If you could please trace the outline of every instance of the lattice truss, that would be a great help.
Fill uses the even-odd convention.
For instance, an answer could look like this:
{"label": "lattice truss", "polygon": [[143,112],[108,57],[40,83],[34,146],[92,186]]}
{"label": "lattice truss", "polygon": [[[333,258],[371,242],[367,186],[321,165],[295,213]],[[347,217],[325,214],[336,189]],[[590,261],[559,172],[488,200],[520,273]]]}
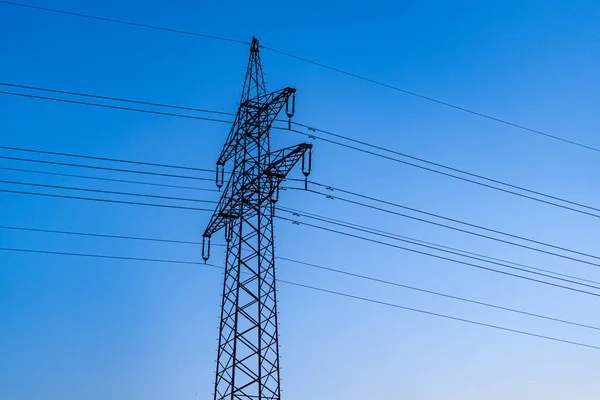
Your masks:
{"label": "lattice truss", "polygon": [[247,70],[239,109],[217,164],[216,178],[219,189],[224,185],[224,168],[227,162],[233,159],[233,170],[203,236],[203,257],[206,261],[210,254],[210,238],[223,228],[227,245],[214,399],[280,400],[280,385],[276,285],[274,262],[273,219],[280,184],[294,166],[302,159],[303,171],[306,177],[310,172],[311,145],[306,143],[275,151],[270,150],[270,127],[285,106],[288,119],[293,116],[295,105],[295,89],[289,87],[267,94],[260,60],[258,39],[253,38]]}

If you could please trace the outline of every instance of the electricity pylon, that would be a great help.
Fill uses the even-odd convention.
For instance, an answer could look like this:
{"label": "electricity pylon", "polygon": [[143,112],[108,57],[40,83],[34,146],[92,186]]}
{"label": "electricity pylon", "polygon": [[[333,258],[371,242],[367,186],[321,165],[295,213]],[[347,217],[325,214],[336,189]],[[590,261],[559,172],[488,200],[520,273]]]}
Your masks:
{"label": "electricity pylon", "polygon": [[266,92],[259,52],[259,41],[253,37],[250,49],[250,55],[239,108],[226,142],[217,163],[216,178],[219,189],[224,185],[224,165],[233,158],[233,170],[214,213],[203,235],[203,257],[206,262],[210,254],[210,239],[217,231],[224,229],[227,246],[214,398],[216,400],[280,400],[280,379],[273,226],[275,204],[278,199],[280,184],[297,162],[302,158],[302,171],[306,177],[310,173],[312,145],[305,143],[275,151],[270,149],[270,129],[278,115],[285,106],[288,119],[294,115],[296,89],[289,87],[270,93]]}

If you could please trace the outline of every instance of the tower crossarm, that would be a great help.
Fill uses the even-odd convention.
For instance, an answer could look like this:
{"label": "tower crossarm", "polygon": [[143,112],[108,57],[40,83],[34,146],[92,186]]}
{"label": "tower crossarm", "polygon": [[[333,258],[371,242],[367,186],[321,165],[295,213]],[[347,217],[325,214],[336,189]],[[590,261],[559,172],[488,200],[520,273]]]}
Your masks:
{"label": "tower crossarm", "polygon": [[234,156],[236,147],[241,143],[242,135],[254,135],[259,136],[269,131],[277,116],[297,90],[293,88],[288,87],[283,89],[256,97],[256,98],[245,100],[240,106],[232,127],[228,135],[225,145],[217,162],[217,164],[222,166]]}
{"label": "tower crossarm", "polygon": [[312,149],[312,145],[307,143],[301,143],[301,144],[276,151],[271,153],[271,163],[264,173],[273,179],[273,185],[271,193],[272,196],[280,184],[291,170],[305,154],[308,151]]}
{"label": "tower crossarm", "polygon": [[303,143],[298,145],[289,147],[275,151],[270,154],[271,163],[262,173],[258,174],[253,173],[256,167],[249,171],[249,175],[254,177],[245,185],[241,186],[238,179],[230,179],[212,216],[203,235],[205,237],[210,237],[221,229],[224,228],[231,219],[239,217],[236,213],[240,208],[240,202],[247,202],[250,206],[247,218],[251,217],[256,211],[261,204],[252,204],[251,195],[256,191],[259,184],[266,179],[270,182],[268,190],[268,197],[273,197],[278,190],[280,184],[291,170],[312,146],[311,144]]}

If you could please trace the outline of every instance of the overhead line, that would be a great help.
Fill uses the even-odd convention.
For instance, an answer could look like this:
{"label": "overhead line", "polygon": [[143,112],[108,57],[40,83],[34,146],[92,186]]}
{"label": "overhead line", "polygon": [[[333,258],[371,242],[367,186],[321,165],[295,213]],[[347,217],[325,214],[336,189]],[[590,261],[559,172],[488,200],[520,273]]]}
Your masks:
{"label": "overhead line", "polygon": [[1,0],[0,3],[26,8],[66,15],[79,17],[113,23],[138,27],[156,30],[173,33],[181,34],[198,37],[247,45],[250,45],[246,41],[213,35],[204,34],[196,32],[182,30],[135,22],[112,18],[104,17],[69,11],[46,7],[37,6],[5,0]]}
{"label": "overhead line", "polygon": [[35,149],[18,147],[0,146],[0,149],[15,151],[61,156],[95,160],[141,165],[157,167],[161,167],[179,169],[215,173],[214,169],[201,168],[178,165],[140,161],[103,157],[71,153],[59,152]]}
{"label": "overhead line", "polygon": [[[494,261],[491,261],[476,257],[462,254],[454,251],[440,249],[433,246],[418,243],[404,239],[394,238],[392,236],[370,232],[368,230],[355,227],[353,228],[346,224],[327,221],[321,218],[304,215],[305,217],[322,222],[327,222],[331,224],[360,231],[360,232],[367,233],[386,238],[423,247],[429,249],[441,251],[449,254],[456,255],[491,264],[500,266],[506,268],[539,276],[586,287],[593,289],[600,290],[600,287],[550,275],[550,274],[532,271],[523,268],[512,266],[511,265]],[[499,273],[504,273],[504,271],[491,268],[483,267],[487,271]],[[329,230],[321,226],[317,226],[304,223],[308,226]],[[415,251],[419,254],[425,254],[430,256],[434,256],[430,253]],[[396,247],[386,242],[376,241],[376,243],[384,244]],[[353,235],[348,234],[353,237],[367,239],[363,236]],[[346,234],[346,232],[331,230],[331,232]],[[513,276],[525,279],[529,278],[519,275],[513,275]],[[398,246],[397,248],[404,250],[408,248]],[[444,257],[442,258],[448,260],[448,259]]]}
{"label": "overhead line", "polygon": [[261,46],[261,48],[307,63],[342,74],[370,83],[390,89],[415,97],[467,113],[506,125],[526,131],[569,144],[597,152],[600,152],[599,148],[588,145],[575,141],[534,129],[499,118],[450,103],[427,96],[376,80],[337,68],[283,51],[267,46]]}
{"label": "overhead line", "polygon": [[[538,275],[594,288],[599,289],[598,287],[548,275],[530,271],[525,268],[536,270],[569,278],[594,283],[596,282],[539,268],[524,266],[523,268],[515,267],[504,262],[492,261],[472,256],[459,253],[457,249],[448,250],[443,248],[439,248],[439,245],[431,244],[421,244],[411,238],[405,239],[399,239],[392,236],[392,234],[386,232],[377,234],[380,236],[394,239],[424,247],[433,249],[489,263]],[[61,189],[67,189],[88,191],[112,194],[117,194],[137,196],[154,198],[171,200],[190,201],[197,201],[211,203],[216,203],[213,201],[201,200],[189,198],[185,198],[149,195],[126,192],[114,192],[93,190],[89,189],[60,186],[35,184],[31,184],[19,182],[9,182],[7,183],[23,184],[31,186],[56,188]],[[320,216],[316,217],[304,212],[292,211],[285,208],[278,207],[278,209],[294,214],[299,213],[307,217],[322,221],[329,222],[325,220]],[[339,222],[330,222],[340,226],[349,227],[350,224],[341,221]],[[376,234],[366,229],[356,228],[364,232]],[[84,198],[88,200],[97,200],[92,198]],[[152,206],[153,204],[142,204]],[[72,198],[70,195],[66,198]],[[1,183],[7,181],[0,181]]]}
{"label": "overhead line", "polygon": [[[309,188],[308,191],[319,195],[326,196],[353,204],[400,216],[462,232],[496,241],[555,256],[590,265],[600,266],[599,264],[529,246],[478,233],[447,225],[396,212],[378,207],[336,196],[332,196]],[[127,195],[163,199],[167,200],[212,202],[212,201],[189,198],[150,195],[127,192],[118,192],[62,186],[37,184],[33,184],[24,182],[6,181],[0,181],[6,183],[59,189],[74,190],[110,194]],[[420,211],[412,208],[411,210],[460,223],[482,229],[532,242],[546,246],[552,247],[556,247],[562,250],[580,254],[595,258],[595,256],[556,246],[526,238],[479,226]],[[385,203],[388,202],[336,188],[339,191]],[[48,195],[39,193],[10,191],[3,190],[0,192],[5,192],[38,195]],[[96,200],[92,198],[82,198],[70,196],[54,196],[58,197],[88,200]],[[407,208],[393,203],[388,203],[398,207]],[[314,182],[310,182],[323,187],[324,185]],[[151,204],[139,204],[142,205],[153,205]],[[439,250],[444,251],[449,252],[446,250]]]}
{"label": "overhead line", "polygon": [[8,160],[17,161],[55,165],[74,167],[81,168],[103,170],[108,171],[129,173],[164,177],[185,179],[205,181],[214,181],[214,179],[208,178],[185,175],[168,174],[155,172],[116,168],[81,164],[60,162],[56,161],[42,160],[26,158],[5,156],[0,155],[0,159],[4,159]]}
{"label": "overhead line", "polygon": [[[499,261],[505,263],[537,271],[544,272],[567,278],[574,279],[581,281],[600,285],[600,281],[596,281],[575,276],[535,267],[528,265],[489,256],[457,248],[415,238],[397,234],[367,226],[321,215],[286,207],[285,210],[292,211],[292,215],[299,216],[303,215],[314,216],[327,220],[365,229],[370,232],[382,233],[387,235],[433,246],[440,249],[447,249],[462,253],[476,256],[495,261]],[[284,208],[280,206],[278,209],[283,210]]]}
{"label": "overhead line", "polygon": [[12,171],[46,175],[55,176],[70,177],[77,178],[111,182],[144,185],[159,187],[173,188],[199,191],[220,192],[216,189],[201,188],[197,187],[163,184],[147,182],[127,180],[109,178],[89,176],[85,175],[71,174],[52,172],[7,167],[0,167],[0,170]]}
{"label": "overhead line", "polygon": [[[433,295],[487,307],[529,316],[561,323],[600,331],[600,327],[598,327],[534,313],[475,300],[420,288],[370,276],[346,271],[325,266],[284,257],[276,256],[276,259],[344,275],[375,282]],[[86,232],[82,232],[42,229],[8,226],[0,226],[0,229],[32,232],[57,234],[125,240],[148,241],[153,242],[190,245],[199,246],[203,243],[199,241],[191,241],[155,238],[131,236],[102,234]],[[212,245],[225,247],[225,244],[217,244],[213,243]]]}
{"label": "overhead line", "polygon": [[142,161],[113,158],[95,156],[78,154],[35,149],[18,147],[4,146],[0,146],[0,149],[7,150],[51,155],[95,160],[141,165],[149,166],[170,168],[215,173],[214,169],[201,168],[186,166],[169,164],[148,162]]}
{"label": "overhead line", "polygon": [[[169,239],[155,238],[133,236],[104,234],[85,232],[45,229],[21,227],[7,226],[0,225],[0,229],[31,232],[42,233],[46,233],[68,235],[79,236],[94,237],[127,240],[158,242],[175,244],[196,245],[200,245],[203,243],[199,241],[190,241]],[[225,247],[224,244],[211,243],[211,246]]]}
{"label": "overhead line", "polygon": [[[571,211],[597,218],[600,218],[600,215],[581,210],[571,207],[549,201],[538,198],[513,191],[462,177],[413,163],[363,149],[325,138],[316,136],[312,134],[291,129],[291,131],[308,137],[317,140],[319,140],[378,157],[414,167],[424,170],[478,185],[531,200],[550,205]],[[569,201],[558,198],[559,200],[567,203],[576,204],[581,207],[600,211],[600,209]],[[289,129],[278,127],[273,127],[273,129],[287,130]],[[557,198],[552,196],[539,194],[546,197]],[[527,189],[522,190],[529,191]]]}
{"label": "overhead line", "polygon": [[[470,179],[417,164],[360,148],[336,141],[328,139],[294,129],[279,127],[272,127],[276,129],[290,131],[307,137],[343,147],[417,168],[477,185],[542,203],[600,219],[600,215],[557,203]],[[543,197],[555,200],[583,208],[600,212],[600,208],[590,206],[544,193],[483,176],[423,159],[358,140],[306,125],[293,122],[294,124],[308,129],[314,132],[320,132],[380,150],[460,173],[490,182],[495,183]],[[96,103],[83,102],[64,99],[0,91],[0,94],[8,94],[46,100],[56,101],[130,111],[177,117],[205,120],[214,122],[231,123],[231,121],[187,115],[124,107],[114,106]],[[142,104],[159,104],[132,100],[121,100]],[[164,107],[181,108],[185,107],[160,104]],[[64,92],[77,95],[88,96],[86,94],[71,92]],[[56,90],[39,88],[43,90],[54,91]]]}
{"label": "overhead line", "polygon": [[214,118],[196,116],[181,114],[170,113],[159,111],[141,109],[128,107],[118,106],[96,103],[65,99],[53,97],[41,96],[22,93],[4,91],[0,91],[0,94],[2,94],[23,97],[37,99],[53,101],[74,104],[98,107],[112,109],[159,115],[185,118],[189,119],[200,120],[230,124],[234,123],[231,121]]}
{"label": "overhead line", "polygon": [[[338,73],[373,84],[444,106],[486,119],[542,136],[565,143],[597,152],[600,152],[599,148],[588,145],[535,129],[487,114],[440,100],[411,91],[380,81],[357,74],[319,62],[268,46],[261,45],[260,47],[266,50]],[[120,24],[151,29],[228,42],[250,45],[247,41],[200,33],[134,22],[111,18],[103,17],[46,7],[37,6],[10,1],[5,0],[1,0],[0,3],[37,10],[73,16]]]}
{"label": "overhead line", "polygon": [[[483,238],[507,244],[542,253],[594,266],[600,267],[600,264],[568,256],[522,244],[483,234],[456,227],[401,213],[356,201],[308,189],[307,191],[313,193],[335,200],[339,200],[344,202],[369,208],[375,210],[433,225],[442,227],[456,231]],[[575,250],[564,249],[567,251],[577,253]],[[553,246],[551,245],[540,242],[542,244],[548,246]],[[297,190],[303,190],[305,189],[291,188]],[[486,230],[491,231],[487,228],[479,228]],[[532,241],[532,240],[524,238],[523,240]],[[514,235],[506,234],[508,236],[512,236]],[[596,257],[590,255],[589,257]],[[442,217],[440,217],[446,219],[448,218]]]}
{"label": "overhead line", "polygon": [[[277,207],[277,209],[291,214],[297,217],[304,217],[315,220],[360,231],[366,233],[419,246],[469,258],[500,266],[543,276],[550,274],[562,277],[564,278],[550,277],[557,279],[576,284],[581,284],[570,279],[573,279],[594,284],[600,285],[600,282],[595,281],[553,271],[512,262],[475,253],[470,252],[455,248],[400,235],[376,229],[362,225],[354,224],[349,222],[331,218],[320,215],[297,210],[288,209],[281,207]],[[600,286],[591,285],[584,284],[582,285],[600,290]],[[542,272],[545,274],[540,274],[530,270]]]}
{"label": "overhead line", "polygon": [[[319,195],[326,196],[353,204],[366,207],[404,217],[469,234],[539,252],[595,266],[600,266],[599,264],[553,252],[513,242],[490,236],[439,223],[400,213],[374,206],[336,196],[332,196],[309,188],[308,191]],[[210,203],[212,201],[178,197],[151,195],[127,192],[117,192],[64,186],[35,184],[25,182],[7,181],[0,181],[0,183],[4,183],[69,190],[75,190],[108,194],[127,195],[150,198],[183,201],[206,202]],[[543,245],[560,249],[566,251],[583,255],[594,258],[598,258],[592,255],[538,241],[475,225],[429,213],[414,209],[409,208],[411,210],[444,219],[500,234]],[[334,189],[343,192],[396,206],[402,208],[407,208],[403,206],[336,188]],[[42,194],[26,192],[21,194],[33,194],[40,195]],[[310,183],[325,187],[326,186],[315,182]],[[19,193],[14,191],[7,191],[11,193]],[[89,198],[83,198],[81,199],[93,200]],[[73,198],[71,195],[66,198]]]}
{"label": "overhead line", "polygon": [[[292,121],[292,124],[306,128],[310,131],[324,133],[324,134],[339,138],[358,144],[400,156],[417,161],[456,172],[469,176],[523,191],[555,200],[597,211],[600,211],[600,208],[593,207],[559,197],[533,190],[520,186],[512,184],[496,179],[491,178],[461,169],[407,154],[388,148],[363,141],[339,134]],[[350,149],[361,151],[361,149],[352,148]],[[339,144],[336,142],[330,142],[334,144]],[[408,164],[412,166],[417,166],[412,164]],[[468,181],[472,183],[477,183],[472,181]]]}
{"label": "overhead line", "polygon": [[[590,254],[540,241],[509,233],[462,221],[437,214],[402,205],[384,200],[337,188],[320,184],[315,182],[309,182],[315,185],[348,194],[380,203],[426,215],[471,227],[529,242],[576,254],[596,259],[600,259],[600,257]],[[552,252],[534,248],[497,238],[469,231],[459,228],[392,211],[371,205],[316,191],[312,189],[296,188],[290,187],[287,189],[312,192],[319,195],[336,199],[353,204],[392,214],[435,225],[505,243],[514,245],[528,249],[542,252],[548,254],[600,267],[600,264],[593,263]]]}
{"label": "overhead line", "polygon": [[55,185],[41,184],[26,182],[0,180],[0,183],[16,185],[48,188],[64,190],[68,190],[81,191],[95,193],[130,196],[168,200],[185,201],[214,204],[217,204],[217,201],[198,199],[155,195],[135,193],[127,192],[113,191],[94,189],[76,187]]}
{"label": "overhead line", "polygon": [[452,320],[465,323],[496,329],[519,334],[543,339],[561,342],[574,345],[594,348],[600,351],[600,347],[592,345],[583,344],[579,342],[574,342],[566,340],[528,332],[486,323],[452,316],[404,306],[398,304],[381,301],[359,296],[353,295],[346,293],[320,288],[313,286],[282,280],[278,280],[279,282],[326,293],[368,302],[418,313]]}
{"label": "overhead line", "polygon": [[69,91],[31,86],[4,82],[0,82],[0,86],[5,86],[24,89],[40,91],[52,93],[65,94],[75,96],[123,102],[142,105],[147,105],[166,108],[177,109],[187,111],[201,112],[221,115],[236,116],[235,113],[212,110],[174,105],[130,99],[98,95]]}
{"label": "overhead line", "polygon": [[468,262],[462,261],[439,255],[429,253],[422,251],[385,242],[378,240],[365,237],[321,226],[299,221],[281,216],[276,216],[276,218],[288,221],[300,225],[304,225],[313,228],[334,233],[345,236],[351,237],[362,240],[415,253],[443,260],[497,273],[508,276],[526,280],[538,283],[585,294],[597,297],[600,297],[600,294],[554,283],[541,280],[491,268],[486,267]]}
{"label": "overhead line", "polygon": [[95,201],[100,202],[132,205],[164,208],[175,209],[187,210],[192,211],[199,211],[214,212],[214,209],[208,209],[191,207],[159,204],[136,202],[128,201],[97,198],[80,197],[76,196],[62,195],[45,193],[21,191],[12,190],[4,189],[0,189],[0,192],[5,193],[28,195],[59,198],[79,200]]}
{"label": "overhead line", "polygon": [[355,273],[312,263],[292,259],[285,257],[277,257],[275,258],[293,263],[344,275],[392,286],[451,299],[501,310],[529,316],[561,323],[585,328],[595,330],[600,330],[600,327],[580,323],[529,312],[508,307],[501,306],[494,304],[443,293],[403,284],[388,280],[376,278],[367,275]]}
{"label": "overhead line", "polygon": [[323,222],[338,226],[381,237],[426,248],[427,249],[435,250],[450,254],[475,260],[511,269],[516,271],[525,272],[530,274],[552,279],[577,285],[588,287],[593,289],[600,290],[599,286],[583,283],[568,279],[562,278],[545,273],[534,271],[524,268],[513,266],[509,264],[490,260],[461,253],[456,251],[441,249],[438,247],[419,243],[412,240],[409,240],[397,238],[392,235],[373,232],[363,228],[354,227],[344,223],[329,221],[325,220],[327,219],[306,215],[301,215],[307,218],[312,219],[316,221]]}
{"label": "overhead line", "polygon": [[[583,347],[600,350],[600,346],[592,345],[529,332],[476,321],[433,312],[404,306],[397,304],[380,301],[350,294],[298,283],[290,281],[278,279],[278,282],[321,292],[387,306],[414,312],[456,321],[490,328],[542,339]],[[33,254],[39,254],[63,256],[84,257],[104,259],[114,259],[128,261],[162,263],[203,266],[224,270],[223,267],[212,264],[207,264],[191,261],[143,258],[94,254],[61,252],[16,248],[0,247],[0,251],[8,251]]]}

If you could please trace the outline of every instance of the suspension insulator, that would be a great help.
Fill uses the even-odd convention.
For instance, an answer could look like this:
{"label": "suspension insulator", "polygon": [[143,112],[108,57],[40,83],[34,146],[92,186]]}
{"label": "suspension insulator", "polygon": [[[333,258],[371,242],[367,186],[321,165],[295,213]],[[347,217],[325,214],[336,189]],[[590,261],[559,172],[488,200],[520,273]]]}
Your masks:
{"label": "suspension insulator", "polygon": [[202,257],[205,263],[207,262],[210,257],[210,236],[203,236],[202,245]]}
{"label": "suspension insulator", "polygon": [[308,149],[308,155],[307,157],[307,152],[304,152],[302,158],[302,172],[305,177],[305,190],[309,189],[308,188],[308,176],[310,175],[312,168],[312,148]]}
{"label": "suspension insulator", "polygon": [[[270,197],[270,199],[271,203],[276,204],[279,199],[280,189],[280,185],[276,183],[274,189],[272,189],[271,199]],[[273,183],[270,184],[273,185]]]}
{"label": "suspension insulator", "polygon": [[224,165],[222,164],[217,163],[216,168],[216,175],[215,177],[216,181],[216,185],[220,191],[224,183]]}
{"label": "suspension insulator", "polygon": [[225,225],[225,239],[227,243],[231,242],[233,234],[233,223],[234,222],[230,221]]}
{"label": "suspension insulator", "polygon": [[294,116],[295,112],[295,93],[293,93],[291,97],[288,97],[286,104],[286,114],[288,117],[288,130],[291,130],[291,118]]}

